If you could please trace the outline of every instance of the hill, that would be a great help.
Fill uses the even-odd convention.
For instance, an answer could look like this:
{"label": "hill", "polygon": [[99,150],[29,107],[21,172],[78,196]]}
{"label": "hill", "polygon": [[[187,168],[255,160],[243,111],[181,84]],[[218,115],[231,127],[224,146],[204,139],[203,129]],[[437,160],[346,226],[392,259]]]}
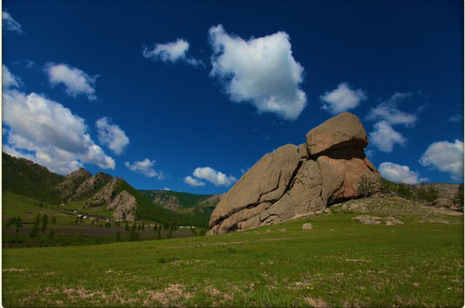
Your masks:
{"label": "hill", "polygon": [[[290,307],[336,307],[436,306],[459,307],[463,305],[463,216],[459,212],[426,206],[398,197],[371,197],[335,204],[320,213],[279,224],[215,236],[88,246],[84,249],[73,247],[7,249],[3,251],[3,305],[8,306],[134,306],[141,307],[165,306]],[[379,223],[365,224],[357,220],[361,215]],[[312,230],[303,230],[305,223],[311,223]]]}
{"label": "hill", "polygon": [[144,220],[173,225],[189,225],[208,228],[208,219],[215,204],[210,202],[200,205],[212,195],[198,195],[175,192],[168,192],[181,205],[179,210],[164,207],[164,203],[152,202],[147,198],[154,194],[160,196],[162,192],[148,191],[138,191],[121,178],[114,178],[107,174],[100,172],[94,175],[82,168],[73,172],[69,175],[63,176],[51,172],[46,168],[23,158],[16,158],[2,152],[3,163],[3,191],[14,193],[10,198],[15,195],[28,197],[33,199],[35,204],[47,203],[51,206],[64,210],[73,211],[98,217],[107,217],[117,220]]}
{"label": "hill", "polygon": [[152,203],[160,205],[166,209],[182,214],[195,216],[200,221],[202,227],[208,227],[208,221],[213,210],[221,199],[222,195],[205,195],[171,191],[161,190],[140,190],[139,192],[152,202]]}
{"label": "hill", "polygon": [[2,152],[3,191],[8,191],[39,200],[56,204],[62,201],[57,187],[63,180],[63,176],[51,172],[46,168],[23,158],[16,158]]}

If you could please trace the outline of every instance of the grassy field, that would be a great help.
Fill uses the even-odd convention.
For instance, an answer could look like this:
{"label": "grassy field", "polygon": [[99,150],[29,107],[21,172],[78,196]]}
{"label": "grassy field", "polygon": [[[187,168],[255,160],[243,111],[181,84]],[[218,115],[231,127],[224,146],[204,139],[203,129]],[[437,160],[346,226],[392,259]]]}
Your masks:
{"label": "grassy field", "polygon": [[[58,211],[54,209],[58,205],[51,205],[47,203],[38,201],[38,200],[13,193],[9,192],[3,192],[2,197],[2,216],[3,220],[8,219],[14,216],[20,216],[25,222],[29,222],[33,221],[37,213],[46,214],[51,217],[52,216],[56,216],[57,220],[63,223],[70,223],[74,221],[75,217],[71,215],[64,213]],[[42,204],[44,206],[39,208],[38,204]]]}
{"label": "grassy field", "polygon": [[[173,229],[171,232],[160,225],[160,231],[154,229],[156,223],[149,221],[128,222],[129,231],[127,230],[125,222],[118,223],[114,222],[107,222],[108,211],[102,209],[102,207],[86,208],[82,216],[89,215],[98,215],[99,219],[91,220],[91,216],[86,216],[87,219],[77,219],[77,215],[82,211],[83,201],[69,203],[65,206],[53,205],[5,191],[2,197],[2,217],[3,221],[2,232],[2,248],[9,248],[56,246],[83,245],[110,243],[120,241],[131,241],[131,228],[135,223],[138,240],[154,240],[172,238],[190,237],[201,234],[204,230],[197,228],[193,230],[189,229]],[[48,215],[48,223],[45,230],[31,236],[31,230],[37,215],[43,216]],[[15,222],[8,226],[8,222],[11,218],[20,216],[22,223],[17,233]],[[53,217],[56,222],[51,222]],[[144,229],[140,228],[144,223]],[[119,238],[116,237],[119,232]]]}
{"label": "grassy field", "polygon": [[[333,207],[328,213],[280,224],[227,235],[74,247],[3,249],[3,305],[7,307],[16,306],[251,306],[445,306],[463,307],[463,216],[419,206],[399,199],[367,199]],[[361,213],[385,217],[394,213],[395,218],[405,223],[398,225],[365,225],[351,218]],[[304,222],[312,222],[313,230],[301,230]]]}

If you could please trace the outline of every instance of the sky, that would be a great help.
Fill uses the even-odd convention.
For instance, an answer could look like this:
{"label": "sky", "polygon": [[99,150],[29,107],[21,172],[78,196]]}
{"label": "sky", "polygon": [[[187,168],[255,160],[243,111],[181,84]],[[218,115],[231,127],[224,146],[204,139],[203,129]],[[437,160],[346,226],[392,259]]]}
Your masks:
{"label": "sky", "polygon": [[463,1],[139,1],[78,1],[4,0],[2,11],[3,28],[2,135],[3,151],[15,156],[28,158],[57,173],[67,174],[83,166],[92,173],[103,172],[123,178],[137,189],[165,189],[203,194],[227,192],[237,180],[264,155],[283,145],[304,143],[306,133],[328,119],[342,112],[352,112],[361,119],[370,142],[365,152],[382,176],[392,181],[413,184],[423,182],[463,183],[464,98],[463,93]]}

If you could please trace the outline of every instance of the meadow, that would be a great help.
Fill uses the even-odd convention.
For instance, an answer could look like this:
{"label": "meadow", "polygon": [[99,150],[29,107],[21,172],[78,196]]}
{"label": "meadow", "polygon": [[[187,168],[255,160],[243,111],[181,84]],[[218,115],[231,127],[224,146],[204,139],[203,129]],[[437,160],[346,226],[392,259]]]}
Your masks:
{"label": "meadow", "polygon": [[[85,209],[86,213],[82,213],[82,202],[70,202],[63,206],[41,202],[35,199],[4,191],[2,198],[2,218],[3,222],[2,233],[2,248],[57,246],[80,245],[100,244],[125,241],[156,240],[171,238],[190,237],[206,233],[204,228],[179,228],[168,224],[154,223],[153,221],[119,222],[108,220],[112,216],[102,207],[93,207]],[[39,222],[36,234],[31,235],[36,220],[39,215]],[[11,221],[18,217],[22,218],[18,230],[15,223]],[[46,214],[48,220],[46,227],[42,230],[43,224],[42,220]]]}
{"label": "meadow", "polygon": [[[463,216],[456,212],[437,210],[398,198],[367,198],[333,206],[321,215],[305,217],[277,225],[267,226],[242,232],[213,236],[81,246],[36,248],[3,249],[3,303],[6,307],[21,306],[135,306],[312,306],[316,307],[339,306],[444,306],[463,307]],[[361,213],[383,217],[393,216],[404,223],[396,225],[366,225],[352,219]],[[302,225],[308,221],[313,225],[312,230],[303,230]]]}

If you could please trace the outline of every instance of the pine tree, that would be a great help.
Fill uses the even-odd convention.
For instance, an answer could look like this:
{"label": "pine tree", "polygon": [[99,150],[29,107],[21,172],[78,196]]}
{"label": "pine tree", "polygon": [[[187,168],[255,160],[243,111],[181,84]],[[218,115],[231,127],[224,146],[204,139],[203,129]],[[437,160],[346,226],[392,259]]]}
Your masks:
{"label": "pine tree", "polygon": [[18,216],[15,220],[16,231],[15,229],[16,236],[19,232],[19,230],[22,225],[22,218]]}
{"label": "pine tree", "polygon": [[121,233],[119,230],[116,232],[116,236],[115,237],[117,242],[121,241]]}
{"label": "pine tree", "polygon": [[45,231],[48,223],[48,218],[47,214],[45,214],[42,216],[41,223],[42,221],[41,231],[43,235]]}

